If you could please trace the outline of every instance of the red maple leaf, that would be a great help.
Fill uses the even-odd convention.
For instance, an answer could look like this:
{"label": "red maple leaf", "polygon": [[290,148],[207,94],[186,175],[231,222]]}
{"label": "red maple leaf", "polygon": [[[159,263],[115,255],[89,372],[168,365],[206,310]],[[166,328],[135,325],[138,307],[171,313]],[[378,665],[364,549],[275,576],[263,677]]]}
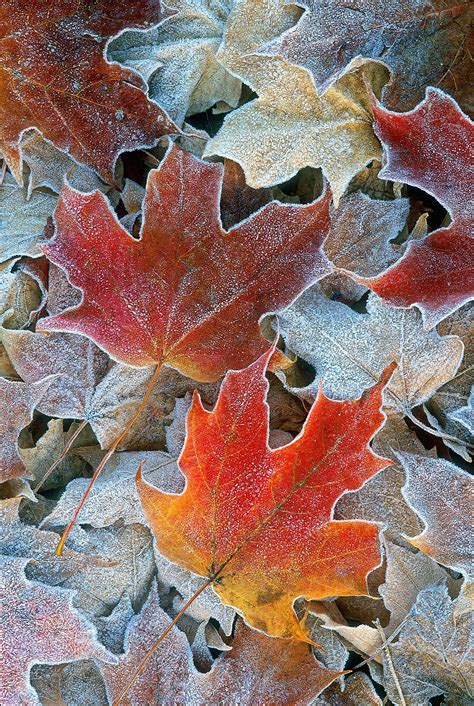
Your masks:
{"label": "red maple leaf", "polygon": [[27,128],[35,128],[58,147],[97,171],[107,181],[112,181],[116,159],[121,152],[155,144],[158,136],[178,130],[157,104],[147,98],[145,83],[137,73],[105,60],[104,52],[109,39],[128,27],[146,28],[157,24],[162,18],[159,0],[131,0],[125,3],[115,3],[108,0],[96,0],[84,3],[73,0],[23,2],[19,0],[4,0],[1,11],[0,88],[0,147],[18,181],[22,180],[21,135]]}
{"label": "red maple leaf", "polygon": [[431,328],[474,296],[474,241],[472,193],[474,186],[474,154],[472,150],[474,139],[473,123],[459,108],[453,99],[436,89],[429,88],[424,101],[411,112],[399,114],[387,110],[380,105],[374,105],[375,129],[385,148],[387,161],[379,177],[403,182],[420,188],[431,194],[447,208],[452,220],[448,227],[438,229],[422,239],[411,242],[402,258],[380,275],[370,278],[352,277],[367,286],[392,305],[406,308],[415,304],[421,309],[426,328]]}
{"label": "red maple leaf", "polygon": [[205,163],[173,145],[158,169],[152,171],[148,179],[141,238],[137,241],[122,228],[102,193],[82,194],[67,186],[62,190],[55,216],[57,236],[43,247],[48,257],[65,269],[72,284],[82,289],[84,294],[82,304],[39,322],[38,329],[45,331],[69,331],[87,335],[117,360],[133,366],[168,365],[199,381],[210,381],[219,378],[227,369],[244,367],[269,347],[259,332],[258,321],[263,314],[284,308],[309,285],[332,270],[320,248],[329,229],[329,192],[314,202],[305,206],[272,202],[227,232],[223,228],[218,214],[223,165]]}

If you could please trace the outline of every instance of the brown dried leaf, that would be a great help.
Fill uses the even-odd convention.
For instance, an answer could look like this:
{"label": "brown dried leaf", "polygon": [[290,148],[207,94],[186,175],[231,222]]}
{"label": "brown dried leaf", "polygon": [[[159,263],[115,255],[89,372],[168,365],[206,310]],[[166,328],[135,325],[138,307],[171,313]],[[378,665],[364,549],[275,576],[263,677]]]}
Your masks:
{"label": "brown dried leaf", "polygon": [[227,116],[219,133],[206,147],[204,156],[221,155],[236,161],[243,167],[247,182],[253,188],[275,185],[290,178],[300,169],[308,165],[322,168],[331,185],[336,204],[353,176],[371,161],[380,157],[380,145],[373,132],[371,101],[367,87],[368,82],[378,96],[388,76],[385,68],[375,63],[367,64],[342,78],[320,99],[308,72],[290,64],[277,57],[259,56],[254,53],[261,44],[290,27],[299,14],[298,9],[276,0],[239,0],[228,18],[224,40],[217,55],[219,61],[234,74],[238,76],[258,94],[258,99],[238,109]]}

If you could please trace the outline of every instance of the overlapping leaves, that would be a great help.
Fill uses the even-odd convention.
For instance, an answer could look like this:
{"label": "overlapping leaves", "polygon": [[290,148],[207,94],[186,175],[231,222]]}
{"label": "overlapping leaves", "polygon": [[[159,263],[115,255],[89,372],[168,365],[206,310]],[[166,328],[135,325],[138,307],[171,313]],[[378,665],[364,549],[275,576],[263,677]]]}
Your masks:
{"label": "overlapping leaves", "polygon": [[[158,646],[120,703],[333,704],[423,706],[435,697],[451,704],[470,704],[473,695],[466,661],[472,605],[471,481],[473,378],[472,126],[468,88],[470,3],[279,0],[172,0],[161,8],[158,2],[26,3],[10,0],[0,10],[1,95],[0,278],[1,520],[6,632],[2,704],[115,706],[153,642]],[[105,450],[115,450],[94,486],[60,557],[54,550]],[[350,664],[368,660],[369,671],[340,676]]]}

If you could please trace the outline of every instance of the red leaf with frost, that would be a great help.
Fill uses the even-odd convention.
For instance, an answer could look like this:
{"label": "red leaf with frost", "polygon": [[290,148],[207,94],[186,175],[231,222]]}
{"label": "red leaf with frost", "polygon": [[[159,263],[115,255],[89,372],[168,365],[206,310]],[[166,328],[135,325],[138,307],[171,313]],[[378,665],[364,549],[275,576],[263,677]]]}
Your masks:
{"label": "red leaf with frost", "polygon": [[284,308],[309,285],[332,270],[321,248],[330,224],[329,210],[330,192],[308,205],[271,203],[228,231],[223,230],[219,215],[222,166],[201,161],[173,145],[160,166],[149,175],[144,206],[144,218],[140,241],[134,239],[121,227],[102,193],[82,194],[67,186],[62,190],[55,216],[58,235],[44,246],[47,256],[66,271],[72,284],[83,289],[83,302],[77,306],[39,322],[38,329],[45,331],[69,331],[87,335],[117,360],[133,366],[168,365],[199,381],[217,380],[229,368],[242,368],[267,349],[269,344],[260,334],[258,323],[263,314]]}

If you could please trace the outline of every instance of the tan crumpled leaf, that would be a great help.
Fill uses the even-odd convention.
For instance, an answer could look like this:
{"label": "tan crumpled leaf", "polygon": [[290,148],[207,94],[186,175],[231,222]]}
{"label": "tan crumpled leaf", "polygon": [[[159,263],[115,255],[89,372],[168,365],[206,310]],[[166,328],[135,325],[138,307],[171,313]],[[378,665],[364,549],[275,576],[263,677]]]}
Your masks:
{"label": "tan crumpled leaf", "polygon": [[[163,452],[157,451],[144,451],[140,452],[124,452],[114,453],[96,482],[80,515],[81,524],[98,528],[111,526],[120,521],[124,526],[136,523],[147,525],[136,490],[135,479],[138,464],[143,463],[144,477],[165,492],[180,492],[184,485],[184,479],[176,464],[176,460]],[[78,478],[69,482],[54,509],[43,522],[42,527],[67,525],[91,481],[86,478]],[[103,456],[103,452],[96,449],[83,449],[75,453],[95,468]]]}
{"label": "tan crumpled leaf", "polygon": [[308,165],[321,168],[330,182],[336,204],[354,175],[374,159],[380,158],[381,148],[372,128],[371,102],[366,82],[370,84],[377,95],[388,78],[388,72],[380,64],[368,63],[348,74],[333,85],[323,97],[318,97],[309,73],[277,57],[259,56],[254,53],[259,46],[292,26],[300,13],[299,9],[274,0],[237,0],[227,22],[223,43],[217,55],[219,61],[254,90],[260,97],[228,115],[218,134],[206,147],[204,156],[218,155],[227,157],[241,164],[245,172],[247,183],[254,188],[274,185],[289,179],[300,169]]}
{"label": "tan crumpled leaf", "polygon": [[[2,319],[3,325],[10,329],[22,328],[28,326],[36,319],[46,300],[45,282],[41,268],[42,260],[30,260],[16,265],[13,272],[11,268],[14,263],[10,261],[0,268],[0,314],[4,315]],[[33,267],[31,263],[37,263],[38,267]]]}
{"label": "tan crumpled leaf", "polygon": [[374,384],[388,362],[396,361],[398,366],[386,388],[384,398],[386,404],[405,414],[426,400],[444,383],[454,376],[461,362],[464,348],[462,341],[456,336],[441,337],[434,331],[424,332],[420,314],[413,309],[403,310],[386,305],[372,293],[367,302],[367,314],[359,314],[344,304],[329,300],[320,294],[316,286],[307,291],[279,316],[280,332],[289,348],[317,370],[315,381],[301,392],[314,397],[322,380],[324,393],[335,399],[358,398],[366,388]]}
{"label": "tan crumpled leaf", "polygon": [[182,124],[186,115],[203,112],[221,101],[234,108],[238,103],[241,90],[241,82],[227,71],[216,59],[216,54],[222,39],[227,18],[232,5],[232,0],[172,0],[169,4],[177,13],[163,20],[158,26],[146,31],[125,31],[109,45],[108,52],[110,58],[139,72],[149,86],[149,97],[158,102],[178,124]]}
{"label": "tan crumpled leaf", "polygon": [[9,706],[42,706],[29,681],[29,672],[34,663],[58,663],[93,657],[112,663],[116,660],[97,640],[93,627],[73,608],[71,592],[34,583],[26,579],[24,569],[29,562],[27,558],[14,558],[1,556],[2,587],[2,625],[7,626],[2,639],[2,701]]}
{"label": "tan crumpled leaf", "polygon": [[51,216],[56,204],[56,197],[48,191],[35,191],[29,196],[25,187],[20,187],[12,176],[7,172],[0,186],[0,263],[21,255],[38,256],[42,254],[37,245],[38,238],[42,236],[48,217]]}
{"label": "tan crumpled leaf", "polygon": [[[219,657],[209,672],[200,674],[194,667],[186,637],[175,626],[147,663],[144,671],[127,694],[127,703],[131,706],[160,703],[167,704],[229,704],[234,702],[237,694],[239,706],[253,706],[257,704],[271,704],[275,706],[301,706],[307,704],[338,676],[339,672],[327,670],[318,663],[310,652],[309,646],[302,643],[279,640],[262,635],[239,622],[232,643],[232,649]],[[170,619],[160,607],[158,593],[153,589],[142,611],[130,625],[126,640],[126,650],[115,669],[104,666],[102,670],[110,700],[116,699],[127,685],[146,650],[169,624]]]}
{"label": "tan crumpled leaf", "polygon": [[407,475],[407,480],[402,492],[409,505],[423,521],[425,527],[422,533],[408,539],[410,543],[440,563],[462,573],[467,577],[472,576],[472,544],[473,496],[474,485],[472,477],[465,471],[445,460],[429,458],[420,455],[398,452],[397,456]]}
{"label": "tan crumpled leaf", "polygon": [[338,608],[335,603],[331,603],[312,601],[309,608],[311,614],[317,617],[320,623],[324,629],[334,632],[345,640],[350,645],[350,649],[359,653],[365,656],[374,656],[375,662],[381,662],[380,656],[375,654],[382,643],[380,635],[375,628],[364,624],[353,626],[349,625]]}
{"label": "tan crumpled leaf", "polygon": [[397,706],[402,704],[400,692],[393,680],[393,669],[398,677],[406,706],[426,706],[432,697],[444,694],[448,696],[448,702],[454,706],[468,706],[474,696],[474,683],[472,666],[472,615],[466,614],[455,619],[453,613],[457,603],[451,601],[446,587],[443,583],[431,585],[421,591],[408,621],[401,630],[398,641],[390,645],[391,665],[384,658],[384,685],[391,701]]}
{"label": "tan crumpled leaf", "polygon": [[[337,210],[333,213],[331,229],[323,247],[326,254],[335,267],[348,270],[366,276],[373,276],[380,273],[399,258],[403,251],[402,247],[391,242],[397,237],[404,227],[408,214],[410,205],[408,199],[382,200],[375,200],[361,192],[356,192],[342,199]],[[323,291],[331,298],[355,301],[361,298],[367,289],[336,270],[321,281],[320,285]]]}
{"label": "tan crumpled leaf", "polygon": [[[46,296],[42,278],[32,272],[22,263],[17,263],[14,259],[0,265],[0,313],[3,325],[13,328],[21,328],[30,324],[37,316],[44,304]],[[6,352],[0,335],[0,373],[2,377],[16,378],[17,375]]]}
{"label": "tan crumpled leaf", "polygon": [[[2,330],[3,343],[18,374],[27,382],[33,382],[46,375],[56,373],[61,374],[53,383],[39,406],[40,411],[51,416],[66,418],[83,419],[89,423],[103,448],[107,448],[115,439],[126,425],[142,399],[153,372],[152,368],[138,369],[119,364],[111,364],[108,356],[86,337],[67,333],[52,333],[47,335],[25,331]],[[165,425],[174,406],[176,396],[183,396],[186,391],[194,389],[196,383],[169,368],[163,368],[149,402],[137,423],[124,441],[123,447],[130,449],[164,446]],[[203,385],[199,387],[205,393],[214,389],[214,385]]]}
{"label": "tan crumpled leaf", "polygon": [[54,381],[54,377],[50,376],[31,384],[0,379],[0,407],[2,411],[0,417],[0,437],[2,441],[2,449],[0,457],[0,483],[13,478],[19,478],[27,476],[28,472],[21,458],[18,448],[18,438],[21,430],[31,422],[33,413],[39,402]]}
{"label": "tan crumpled leaf", "polygon": [[386,607],[391,613],[389,625],[384,630],[387,637],[393,632],[407,616],[415,602],[420,591],[430,585],[446,579],[448,574],[435,562],[427,556],[420,552],[414,552],[385,540],[385,552],[387,564],[385,583],[379,587],[379,592],[382,596]]}

